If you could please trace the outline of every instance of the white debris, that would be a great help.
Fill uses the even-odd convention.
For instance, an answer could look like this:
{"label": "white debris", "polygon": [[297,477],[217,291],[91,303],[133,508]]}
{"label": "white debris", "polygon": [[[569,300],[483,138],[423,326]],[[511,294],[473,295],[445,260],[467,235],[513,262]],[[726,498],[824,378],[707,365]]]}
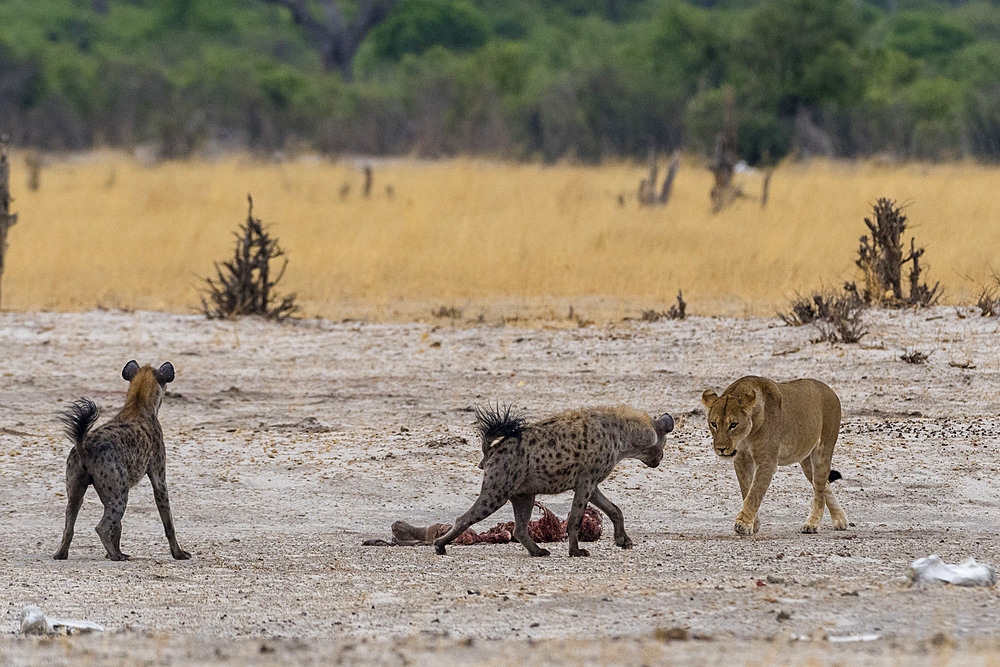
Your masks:
{"label": "white debris", "polygon": [[996,582],[996,574],[994,569],[991,565],[983,563],[977,563],[974,558],[970,557],[955,565],[944,563],[936,554],[915,560],[906,571],[912,584],[943,583],[949,583],[962,586],[994,586]]}
{"label": "white debris", "polygon": [[21,633],[35,635],[49,634],[51,630],[47,620],[41,609],[36,606],[26,606],[22,612],[21,617]]}
{"label": "white debris", "polygon": [[868,634],[847,635],[839,636],[828,636],[827,640],[832,643],[840,643],[863,642],[875,641],[881,638],[881,634],[873,633]]}
{"label": "white debris", "polygon": [[102,625],[89,621],[51,617],[47,617],[38,606],[26,606],[22,612],[21,617],[21,633],[37,635],[50,634],[74,634],[80,632],[104,631],[105,629]]}

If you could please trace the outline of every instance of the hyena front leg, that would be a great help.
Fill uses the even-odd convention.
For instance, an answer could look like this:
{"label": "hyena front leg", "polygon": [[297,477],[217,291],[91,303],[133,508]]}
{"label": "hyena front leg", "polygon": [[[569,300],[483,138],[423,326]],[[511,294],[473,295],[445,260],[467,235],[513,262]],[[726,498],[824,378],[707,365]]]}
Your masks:
{"label": "hyena front leg", "polygon": [[172,556],[176,560],[190,559],[191,555],[180,547],[176,538],[169,502],[169,497],[165,479],[165,471],[163,465],[153,465],[148,474],[153,490],[154,498],[169,545]]}
{"label": "hyena front leg", "polygon": [[589,557],[589,551],[578,547],[578,536],[584,512],[594,493],[596,486],[591,480],[579,482],[576,487],[572,506],[567,521],[567,532],[569,544],[569,556]]}
{"label": "hyena front leg", "polygon": [[590,502],[607,515],[612,522],[614,527],[614,538],[617,545],[624,549],[629,549],[634,545],[626,533],[624,527],[623,514],[619,508],[605,496],[599,489],[595,487]]}
{"label": "hyena front leg", "polygon": [[121,520],[124,514],[128,498],[128,492],[127,491],[108,497],[105,501],[104,513],[96,528],[98,534],[107,552],[108,558],[115,561],[129,560],[130,556],[121,552],[120,546],[121,530]]}
{"label": "hyena front leg", "polygon": [[434,542],[436,552],[442,555],[446,553],[445,547],[472,525],[488,517],[505,504],[523,482],[526,474],[527,466],[523,456],[517,451],[513,452],[505,448],[495,453],[486,461],[480,495],[469,510],[457,518],[451,530]]}

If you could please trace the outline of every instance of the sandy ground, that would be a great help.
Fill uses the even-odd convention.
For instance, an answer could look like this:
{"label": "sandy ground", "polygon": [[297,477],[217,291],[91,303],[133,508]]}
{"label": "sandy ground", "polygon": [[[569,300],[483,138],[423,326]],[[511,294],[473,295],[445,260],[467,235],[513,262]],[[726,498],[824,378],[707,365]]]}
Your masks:
{"label": "sandy ground", "polygon": [[[673,662],[702,664],[795,662],[1000,664],[1000,590],[909,586],[903,574],[912,560],[935,552],[951,563],[969,556],[1000,566],[1000,491],[994,481],[1000,464],[1000,361],[997,320],[942,308],[916,312],[872,312],[863,345],[811,343],[814,329],[785,327],[775,320],[709,318],[585,327],[335,323],[212,322],[199,317],[145,312],[0,313],[0,591],[0,663],[206,662],[263,663],[410,661],[418,663]],[[654,414],[669,410],[678,420],[658,470],[624,461],[601,488],[622,507],[635,549],[615,548],[609,525],[588,559],[569,559],[563,543],[546,559],[530,559],[518,544],[453,547],[442,558],[429,549],[360,547],[366,537],[388,537],[392,520],[450,521],[470,505],[481,483],[471,406],[495,400],[512,402],[532,419],[569,407],[626,403]],[[845,476],[834,488],[852,523],[849,531],[799,535],[811,493],[799,469],[780,468],[764,502],[760,535],[740,538],[731,531],[740,496],[731,465],[712,454],[699,396],[750,372],[782,380],[808,375],[827,381],[840,394],[846,412],[834,465]],[[64,522],[64,463],[69,448],[55,415],[73,398],[91,395],[109,416],[123,403],[121,368],[132,357],[144,362],[172,361],[178,373],[160,412],[168,450],[168,481],[180,544],[194,554],[190,561],[172,561],[146,480],[132,492],[121,543],[131,562],[109,563],[94,531],[102,507],[93,490],[87,496],[68,561],[52,561]],[[27,638],[16,634],[19,611],[30,603],[54,615],[102,622],[109,632],[95,636]],[[905,348],[930,353],[928,364],[915,365],[898,359]],[[565,517],[569,495],[546,499],[552,510]],[[509,505],[494,520],[511,519]]]}

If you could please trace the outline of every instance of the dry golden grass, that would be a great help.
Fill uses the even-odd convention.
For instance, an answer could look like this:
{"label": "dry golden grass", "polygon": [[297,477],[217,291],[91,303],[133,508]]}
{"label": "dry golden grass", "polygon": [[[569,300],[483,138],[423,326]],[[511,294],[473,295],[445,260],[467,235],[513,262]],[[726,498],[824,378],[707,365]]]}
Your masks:
{"label": "dry golden grass", "polygon": [[[992,274],[995,250],[1000,247],[1000,199],[994,195],[1000,169],[969,164],[882,166],[870,163],[814,162],[783,165],[774,175],[767,209],[748,199],[713,217],[709,210],[710,173],[692,160],[682,166],[668,207],[640,210],[633,194],[645,168],[626,164],[599,167],[518,165],[461,159],[430,163],[407,160],[375,162],[375,186],[370,200],[360,197],[362,177],[358,163],[304,159],[275,165],[245,158],[146,165],[118,154],[101,152],[61,159],[49,158],[38,191],[28,191],[22,154],[14,156],[12,189],[20,222],[12,229],[3,286],[4,308],[18,310],[111,307],[197,311],[202,280],[232,249],[231,233],[246,215],[246,193],[253,193],[256,214],[269,224],[286,249],[290,264],[281,288],[297,292],[306,315],[386,319],[427,318],[432,308],[444,305],[460,308],[465,316],[564,315],[571,304],[586,319],[616,319],[644,308],[666,308],[680,287],[695,314],[772,314],[794,294],[856,277],[854,258],[871,202],[884,195],[905,203],[918,243],[926,247],[931,280],[943,281],[946,303],[967,303]],[[747,193],[758,194],[760,177],[747,176]],[[349,182],[351,193],[342,201],[338,190]]]}

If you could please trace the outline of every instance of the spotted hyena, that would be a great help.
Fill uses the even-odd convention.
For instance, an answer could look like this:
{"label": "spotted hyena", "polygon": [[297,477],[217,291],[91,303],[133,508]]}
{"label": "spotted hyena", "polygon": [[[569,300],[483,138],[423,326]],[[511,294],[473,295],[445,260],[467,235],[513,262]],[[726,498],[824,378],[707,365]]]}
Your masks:
{"label": "spotted hyena", "polygon": [[570,411],[530,424],[498,407],[477,412],[484,456],[480,466],[484,471],[481,493],[471,508],[457,519],[449,532],[435,541],[436,552],[444,555],[446,546],[472,525],[488,517],[510,500],[515,516],[514,537],[534,556],[548,556],[550,551],[541,548],[530,538],[527,528],[536,494],[554,494],[573,489],[574,499],[567,523],[570,556],[589,556],[588,551],[578,547],[578,535],[584,510],[591,502],[613,521],[616,545],[627,549],[633,545],[625,531],[622,512],[597,487],[623,458],[636,458],[652,468],[658,466],[663,456],[664,438],[674,427],[672,416],[665,414],[654,420],[646,414],[627,407],[601,408]]}
{"label": "spotted hyena", "polygon": [[81,399],[75,402],[63,416],[67,435],[75,444],[67,459],[66,479],[68,499],[63,539],[54,559],[66,559],[73,535],[76,518],[88,486],[93,484],[104,506],[104,513],[96,529],[111,561],[127,560],[129,556],[120,551],[121,523],[127,504],[129,490],[145,476],[149,477],[158,509],[174,559],[188,559],[191,555],[180,548],[175,536],[165,478],[165,449],[160,425],[157,416],[166,384],[174,379],[174,368],[168,361],[155,370],[148,365],[141,367],[133,359],[123,368],[122,377],[130,382],[124,408],[107,423],[90,432],[99,415],[98,407],[89,399]]}

